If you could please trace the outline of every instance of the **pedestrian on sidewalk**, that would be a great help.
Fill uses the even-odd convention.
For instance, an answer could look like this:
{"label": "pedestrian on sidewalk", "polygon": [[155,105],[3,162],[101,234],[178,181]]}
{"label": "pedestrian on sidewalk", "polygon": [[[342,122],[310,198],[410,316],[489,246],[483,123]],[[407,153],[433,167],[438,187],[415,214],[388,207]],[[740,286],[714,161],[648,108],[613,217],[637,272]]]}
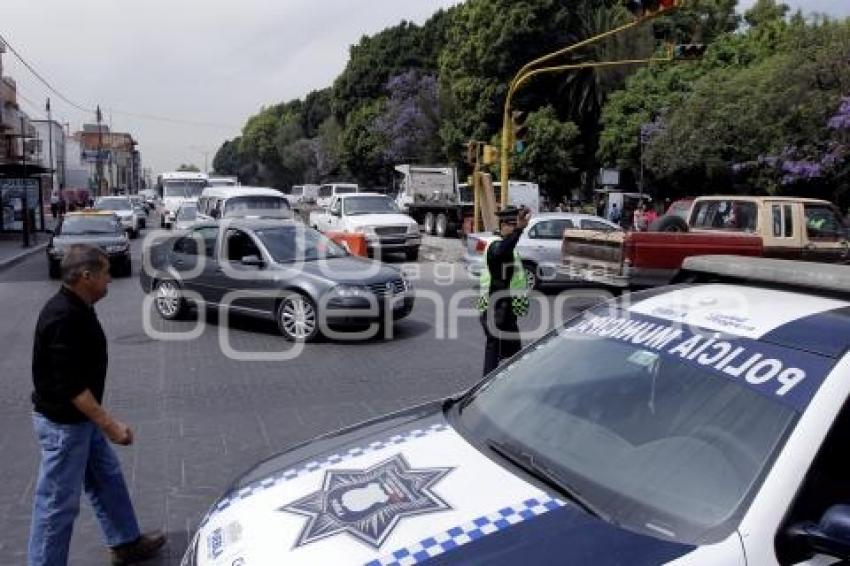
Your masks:
{"label": "pedestrian on sidewalk", "polygon": [[53,219],[56,220],[58,216],[60,207],[60,197],[58,189],[54,188],[51,192],[50,201],[51,214]]}
{"label": "pedestrian on sidewalk", "polygon": [[93,305],[105,296],[110,280],[108,258],[99,248],[86,245],[75,245],[68,248],[61,264],[62,286],[40,311],[35,333],[33,356],[33,422],[41,453],[41,461],[36,482],[28,553],[30,566],[65,566],[67,562],[73,524],[78,513],[81,492],[85,491],[93,507],[114,565],[132,564],[152,557],[166,541],[162,533],[141,534],[118,458],[109,443],[127,446],[133,442],[133,434],[129,426],[115,418],[101,405],[107,370],[107,342]]}
{"label": "pedestrian on sidewalk", "polygon": [[501,238],[489,244],[484,253],[485,260],[479,283],[480,293],[477,306],[481,314],[480,321],[486,338],[483,374],[485,376],[495,369],[504,360],[519,352],[522,346],[518,324],[518,318],[527,315],[529,307],[528,280],[521,259],[515,249],[522,232],[528,225],[531,215],[530,210],[523,208],[509,207],[499,213],[499,234]]}

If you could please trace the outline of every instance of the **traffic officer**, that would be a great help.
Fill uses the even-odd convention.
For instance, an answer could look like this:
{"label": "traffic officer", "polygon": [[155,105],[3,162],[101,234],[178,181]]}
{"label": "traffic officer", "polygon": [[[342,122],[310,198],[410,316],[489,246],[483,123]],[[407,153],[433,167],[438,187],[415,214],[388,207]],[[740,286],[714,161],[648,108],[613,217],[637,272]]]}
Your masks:
{"label": "traffic officer", "polygon": [[483,372],[485,376],[497,367],[501,361],[512,356],[520,351],[522,347],[517,320],[528,313],[529,305],[527,282],[524,268],[515,247],[523,231],[527,226],[531,215],[530,209],[509,207],[499,212],[499,234],[501,238],[492,242],[487,246],[484,256],[485,260],[480,279],[480,293],[478,301],[478,308],[481,313],[480,319],[486,338],[484,366]]}

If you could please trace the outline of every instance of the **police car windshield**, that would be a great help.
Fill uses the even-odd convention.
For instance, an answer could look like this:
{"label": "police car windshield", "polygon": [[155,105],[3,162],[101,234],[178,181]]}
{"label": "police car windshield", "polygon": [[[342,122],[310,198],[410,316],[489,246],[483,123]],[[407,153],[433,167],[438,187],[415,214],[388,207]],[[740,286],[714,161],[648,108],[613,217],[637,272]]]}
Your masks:
{"label": "police car windshield", "polygon": [[734,531],[738,518],[756,489],[762,473],[778,451],[799,415],[795,408],[735,380],[667,353],[675,341],[659,348],[595,336],[591,337],[563,331],[549,335],[496,375],[461,405],[459,426],[475,438],[518,446],[548,467],[604,517],[631,529],[689,544],[720,541]]}
{"label": "police car windshield", "polygon": [[348,254],[339,246],[317,231],[303,227],[294,225],[255,230],[255,232],[276,262],[281,263],[287,263],[344,257]]}

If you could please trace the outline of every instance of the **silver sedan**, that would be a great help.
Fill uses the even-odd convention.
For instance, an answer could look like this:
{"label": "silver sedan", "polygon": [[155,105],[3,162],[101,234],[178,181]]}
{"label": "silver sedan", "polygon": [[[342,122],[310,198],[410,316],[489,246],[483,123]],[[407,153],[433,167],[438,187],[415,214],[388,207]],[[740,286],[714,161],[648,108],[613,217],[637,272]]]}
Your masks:
{"label": "silver sedan", "polygon": [[[538,214],[532,217],[529,225],[520,238],[516,248],[525,267],[529,288],[536,289],[547,283],[571,281],[559,268],[562,263],[562,244],[564,231],[568,229],[578,229],[608,231],[622,231],[621,227],[600,217],[586,214],[556,212]],[[468,274],[475,278],[479,277],[483,268],[485,251],[489,243],[497,239],[497,235],[487,232],[480,232],[467,235],[465,253],[461,261]]]}

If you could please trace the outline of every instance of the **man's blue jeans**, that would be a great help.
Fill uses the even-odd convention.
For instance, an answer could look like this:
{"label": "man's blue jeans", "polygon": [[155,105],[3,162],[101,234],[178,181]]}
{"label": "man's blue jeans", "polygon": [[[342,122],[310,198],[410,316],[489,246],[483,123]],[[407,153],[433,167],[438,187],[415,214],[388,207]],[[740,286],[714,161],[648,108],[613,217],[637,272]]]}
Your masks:
{"label": "man's blue jeans", "polygon": [[84,489],[93,507],[107,545],[114,546],[134,541],[141,535],[117,456],[98,427],[90,422],[75,424],[57,424],[37,413],[33,413],[34,428],[41,450],[41,461],[35,490],[29,546],[29,566],[66,565],[74,521],[78,513],[81,493]]}

